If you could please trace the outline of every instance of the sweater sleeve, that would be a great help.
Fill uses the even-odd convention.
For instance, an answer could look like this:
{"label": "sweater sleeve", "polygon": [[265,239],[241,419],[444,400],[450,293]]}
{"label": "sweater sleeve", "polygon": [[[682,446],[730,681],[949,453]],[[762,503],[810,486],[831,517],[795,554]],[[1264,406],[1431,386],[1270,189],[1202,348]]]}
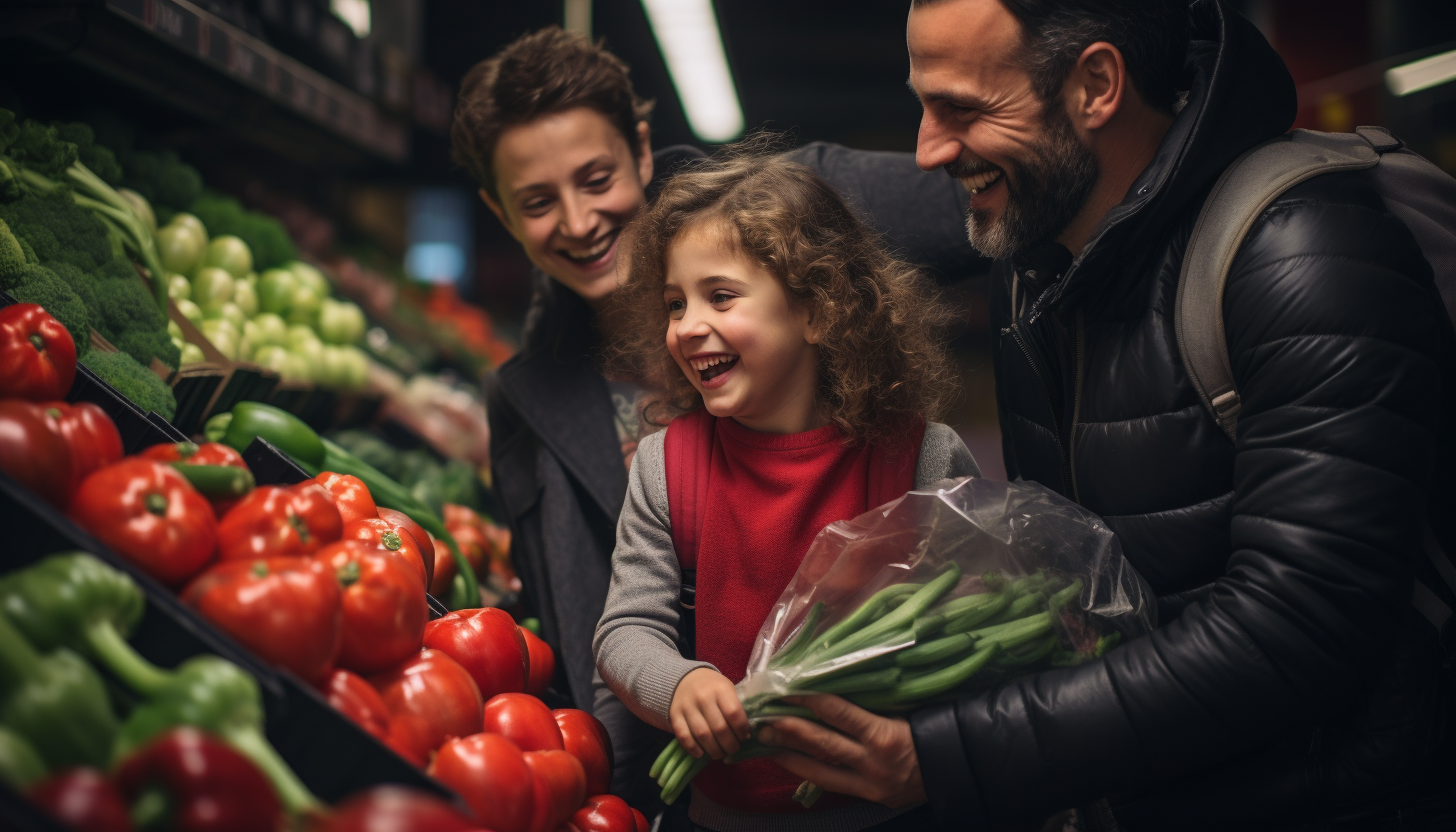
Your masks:
{"label": "sweater sleeve", "polygon": [[665,430],[643,438],[634,457],[625,504],[619,518],[617,543],[612,559],[612,578],[604,610],[592,646],[602,680],[633,713],[655,727],[670,730],[668,711],[678,682],[691,670],[712,665],[683,658],[677,646],[681,573],[670,531],[663,442]]}
{"label": "sweater sleeve", "polygon": [[915,487],[919,489],[926,488],[942,480],[982,476],[979,467],[963,439],[950,427],[942,423],[928,422],[926,427],[915,475]]}

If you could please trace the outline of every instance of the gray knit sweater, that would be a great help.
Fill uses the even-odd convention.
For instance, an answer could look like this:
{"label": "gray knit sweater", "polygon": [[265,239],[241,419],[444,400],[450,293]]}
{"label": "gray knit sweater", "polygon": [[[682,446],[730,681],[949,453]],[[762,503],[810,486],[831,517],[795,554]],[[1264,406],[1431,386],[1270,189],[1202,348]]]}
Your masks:
{"label": "gray knit sweater", "polygon": [[[683,658],[677,647],[681,574],[671,535],[664,454],[664,430],[642,439],[632,463],[626,500],[619,519],[617,543],[612,560],[611,586],[593,644],[600,679],[641,721],[670,732],[669,707],[678,682],[691,670],[712,665]],[[782,816],[740,812],[713,803],[695,789],[689,813],[695,824],[720,832],[857,832],[896,815],[898,811],[869,803],[832,811]],[[962,439],[946,424],[928,423],[914,477],[918,489],[948,478],[979,476],[979,469]],[[597,713],[609,727],[620,720],[618,704],[604,691],[598,691]]]}

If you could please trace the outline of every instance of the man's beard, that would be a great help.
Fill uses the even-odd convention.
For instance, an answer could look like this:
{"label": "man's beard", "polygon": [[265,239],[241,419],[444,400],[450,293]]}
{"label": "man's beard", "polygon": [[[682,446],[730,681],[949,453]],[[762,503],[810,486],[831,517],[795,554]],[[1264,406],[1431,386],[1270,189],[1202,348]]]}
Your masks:
{"label": "man's beard", "polygon": [[[966,227],[970,244],[984,255],[996,259],[1005,259],[1032,246],[1051,240],[1064,230],[1082,208],[1100,175],[1099,161],[1079,139],[1066,112],[1058,104],[1045,108],[1043,119],[1044,135],[1031,146],[1032,159],[1024,164],[1012,160],[1002,174],[1008,193],[1000,217],[990,211],[967,208]],[[946,166],[947,173],[959,180],[978,171],[973,167],[959,162]]]}

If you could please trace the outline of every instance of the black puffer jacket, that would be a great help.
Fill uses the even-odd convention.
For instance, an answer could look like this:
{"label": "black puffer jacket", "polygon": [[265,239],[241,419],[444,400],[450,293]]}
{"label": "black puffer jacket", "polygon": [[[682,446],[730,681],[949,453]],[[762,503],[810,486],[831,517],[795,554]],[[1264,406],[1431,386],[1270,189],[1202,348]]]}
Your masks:
{"label": "black puffer jacket", "polygon": [[999,404],[1009,474],[1046,484],[1107,518],[1132,563],[1160,595],[1160,628],[1090,665],[1038,674],[983,696],[917,713],[911,721],[926,787],[944,829],[1027,829],[1058,810],[1104,798],[1127,830],[1283,829],[1400,806],[1451,777],[1453,697],[1432,628],[1409,605],[1413,577],[1422,570],[1421,534],[1429,518],[1451,552],[1456,430],[1456,340],[1433,288],[1431,270],[1409,234],[1359,174],[1326,175],[1299,186],[1277,201],[1255,225],[1232,268],[1224,304],[1230,355],[1243,402],[1237,444],[1231,444],[1201,405],[1182,368],[1172,326],[1179,267],[1198,209],[1216,177],[1241,151],[1288,128],[1295,110],[1289,73],[1255,28],[1225,7],[1203,0],[1194,4],[1188,100],[1153,161],[1075,261],[1059,246],[999,265],[993,276],[992,322]]}

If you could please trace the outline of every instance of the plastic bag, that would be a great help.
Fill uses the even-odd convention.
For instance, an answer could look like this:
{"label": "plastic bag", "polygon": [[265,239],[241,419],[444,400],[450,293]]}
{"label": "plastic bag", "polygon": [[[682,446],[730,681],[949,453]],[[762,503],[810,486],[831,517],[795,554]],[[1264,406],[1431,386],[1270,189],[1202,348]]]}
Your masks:
{"label": "plastic bag", "polygon": [[[967,478],[933,491],[916,491],[854,519],[829,525],[815,538],[800,567],[761,627],[739,694],[753,715],[753,704],[810,691],[839,693],[877,710],[896,710],[981,689],[1015,675],[1096,658],[1120,640],[1140,636],[1156,624],[1152,592],[1123,556],[1115,536],[1099,517],[1036,483]],[[984,633],[1004,623],[1028,620],[1027,633],[1041,629],[1035,614],[1050,620],[1039,638],[1030,636],[996,655],[933,696],[890,697],[885,693],[968,659],[985,637],[963,638],[941,650],[899,657],[895,655],[954,635]],[[938,580],[950,586],[912,616],[906,607],[935,593],[920,590]],[[934,616],[945,609],[961,618],[937,628]],[[897,613],[911,626],[882,626]],[[844,678],[879,673],[855,686]],[[867,610],[868,601],[884,598],[881,610]]]}

